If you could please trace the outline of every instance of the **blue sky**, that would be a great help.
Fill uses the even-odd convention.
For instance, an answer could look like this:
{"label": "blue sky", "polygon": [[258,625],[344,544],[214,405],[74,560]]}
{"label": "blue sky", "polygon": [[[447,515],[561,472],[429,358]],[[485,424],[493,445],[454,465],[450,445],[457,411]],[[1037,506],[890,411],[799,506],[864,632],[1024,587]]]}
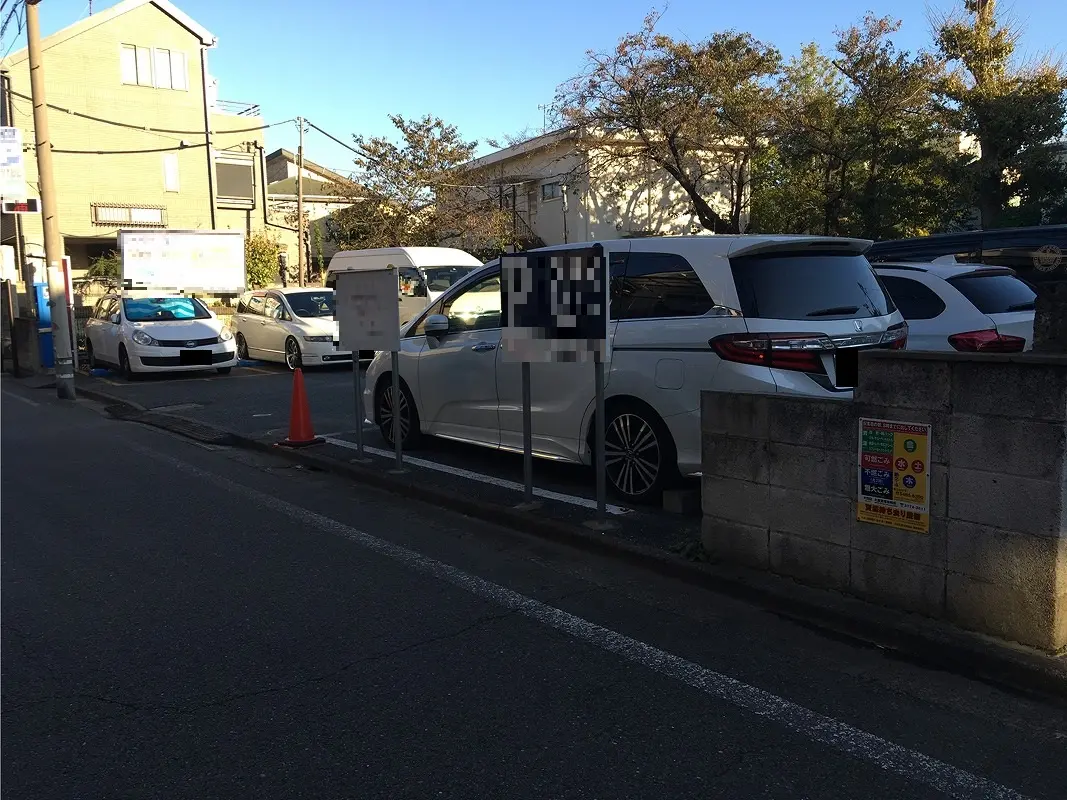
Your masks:
{"label": "blue sky", "polygon": [[[220,98],[260,104],[267,123],[302,115],[347,143],[353,133],[391,135],[390,112],[408,116],[434,114],[459,127],[466,138],[481,140],[541,127],[543,116],[537,106],[551,102],[555,87],[582,67],[585,50],[611,48],[620,36],[639,27],[648,10],[665,6],[654,0],[536,0],[532,3],[479,0],[297,0],[175,0],[175,4],[217,36],[220,44],[210,55],[211,72],[220,80]],[[671,0],[658,27],[665,33],[697,41],[718,30],[743,29],[792,56],[809,40],[831,48],[834,29],[857,22],[866,11],[893,15],[904,21],[897,46],[912,50],[929,45],[929,11],[953,8],[954,0],[820,0],[814,4],[777,0],[743,3]],[[1024,53],[1067,53],[1067,4],[1061,0],[1011,0],[1003,4],[1026,29],[1021,44]],[[77,21],[88,12],[87,0],[48,0],[41,5],[42,28],[46,34]],[[349,170],[351,163],[348,151],[312,131],[305,137],[306,157],[325,166]],[[267,131],[267,147],[296,149],[296,128],[294,124]],[[95,0],[96,11],[111,3]]]}

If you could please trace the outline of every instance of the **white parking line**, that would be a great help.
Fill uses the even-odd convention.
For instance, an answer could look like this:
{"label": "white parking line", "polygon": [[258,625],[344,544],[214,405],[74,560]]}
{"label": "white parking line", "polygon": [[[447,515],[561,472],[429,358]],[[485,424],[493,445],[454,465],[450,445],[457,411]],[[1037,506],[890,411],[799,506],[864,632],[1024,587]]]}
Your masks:
{"label": "white parking line", "polygon": [[34,407],[39,407],[40,404],[34,401],[20,395],[7,391],[2,391],[2,394],[6,396],[14,399]]}
{"label": "white parking line", "polygon": [[729,704],[802,737],[903,778],[932,787],[950,797],[964,799],[1025,800],[1025,796],[1008,787],[867,732],[746,683],[514,591],[345,524],[140,445],[127,443],[128,448],[207,481],[215,489],[226,489],[231,497],[242,493],[253,502],[276,511],[301,524],[343,538],[423,574],[427,574],[558,631],[574,639],[596,647]]}
{"label": "white parking line", "polygon": [[[525,490],[524,484],[424,459],[404,455],[405,462],[424,468],[446,473],[487,484],[520,492]],[[595,510],[597,506],[596,500],[534,487],[534,496]],[[328,435],[323,437],[328,443],[353,450],[358,449],[355,443]],[[369,454],[387,458],[394,458],[394,451],[365,446],[364,451]],[[606,504],[606,512],[613,515],[625,515],[631,511],[618,505]]]}

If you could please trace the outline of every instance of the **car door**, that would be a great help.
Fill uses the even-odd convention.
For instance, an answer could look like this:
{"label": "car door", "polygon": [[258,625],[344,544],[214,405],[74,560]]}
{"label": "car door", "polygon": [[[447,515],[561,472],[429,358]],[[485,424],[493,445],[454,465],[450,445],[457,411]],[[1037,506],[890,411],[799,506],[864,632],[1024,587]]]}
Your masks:
{"label": "car door", "polygon": [[494,446],[500,443],[496,373],[500,334],[500,272],[494,270],[455,295],[445,298],[440,312],[449,319],[449,330],[444,336],[428,336],[418,359],[419,396],[424,428],[428,433]]}
{"label": "car door", "polygon": [[121,314],[121,300],[113,296],[104,300],[100,310],[99,331],[94,342],[94,348],[97,353],[97,358],[111,364],[118,364],[118,359],[119,344],[121,340],[121,324],[117,324],[112,321],[112,316]]}
{"label": "car door", "polygon": [[254,292],[247,300],[239,320],[239,332],[244,336],[250,357],[255,358],[263,358],[266,354],[263,345],[265,338],[265,294],[261,292]]}
{"label": "car door", "polygon": [[90,318],[86,320],[85,333],[87,341],[91,346],[97,361],[107,361],[105,349],[106,345],[104,339],[104,327],[107,323],[104,314],[112,299],[106,296],[99,299],[94,306]]}
{"label": "car door", "polygon": [[[593,363],[531,363],[531,442],[534,453],[551,458],[578,460],[582,449],[580,443],[583,423],[587,412],[595,398],[594,369]],[[519,450],[523,448],[522,395],[521,364],[498,354],[497,385],[502,448]],[[629,246],[629,242],[611,242],[612,252],[605,253],[610,262],[624,255]],[[609,363],[605,369],[606,382],[611,371]],[[609,322],[609,337],[614,329],[614,322]],[[563,256],[567,251],[555,251],[553,255]]]}
{"label": "car door", "polygon": [[286,315],[284,303],[280,296],[275,293],[267,293],[264,303],[264,314],[261,329],[263,350],[272,358],[284,356],[285,342],[290,333],[285,321]]}

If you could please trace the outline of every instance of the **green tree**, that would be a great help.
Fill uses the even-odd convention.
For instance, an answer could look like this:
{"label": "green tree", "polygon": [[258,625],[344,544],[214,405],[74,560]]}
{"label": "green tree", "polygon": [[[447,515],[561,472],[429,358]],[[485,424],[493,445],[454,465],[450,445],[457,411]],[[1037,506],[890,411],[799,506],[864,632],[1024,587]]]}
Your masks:
{"label": "green tree", "polygon": [[1067,122],[1067,75],[1060,61],[1046,57],[1025,65],[1014,58],[1020,30],[998,14],[995,0],[964,0],[962,12],[938,21],[936,33],[939,50],[953,67],[939,87],[944,107],[959,130],[976,140],[979,152],[971,168],[974,204],[978,207],[982,228],[992,228],[1021,221],[1047,222],[1046,214],[1063,215],[1067,190],[1067,164],[1063,163],[1061,142]]}
{"label": "green tree", "polygon": [[317,270],[321,280],[324,276],[325,270],[323,243],[323,233],[321,224],[313,224],[311,231],[312,235],[312,244]]}
{"label": "green tree", "polygon": [[272,284],[278,276],[278,261],[279,243],[273,234],[263,231],[254,231],[245,238],[245,264],[247,284],[249,288],[258,289]]}
{"label": "green tree", "polygon": [[759,230],[888,238],[921,235],[947,226],[960,216],[963,205],[950,135],[934,105],[934,90],[943,72],[940,60],[927,53],[912,54],[898,51],[891,40],[900,23],[868,14],[860,24],[840,31],[832,58],[811,43],[783,68],[778,87],[778,123],[773,146],[757,166],[754,217]]}
{"label": "green tree", "polygon": [[[564,124],[578,130],[587,143],[591,170],[610,162],[656,165],[674,179],[688,198],[694,215],[705,229],[717,232],[741,232],[749,208],[752,161],[766,144],[772,122],[773,78],[781,62],[778,51],[743,32],[720,32],[699,43],[682,42],[656,32],[659,14],[651,13],[639,31],[622,37],[615,49],[601,53],[589,51],[584,71],[558,88],[554,108]],[[726,198],[725,202],[716,201],[713,195],[718,189]]]}
{"label": "green tree", "polygon": [[117,253],[112,251],[95,259],[89,264],[87,275],[91,282],[111,288],[117,287],[121,284],[122,270],[121,256]]}
{"label": "green tree", "polygon": [[395,114],[389,118],[399,133],[399,144],[385,137],[353,136],[358,154],[354,160],[356,168],[355,180],[334,186],[336,194],[351,201],[351,205],[333,214],[327,223],[327,236],[345,250],[395,246],[431,246],[463,243],[476,248],[484,243],[482,235],[495,211],[486,194],[473,184],[467,165],[474,157],[478,142],[464,140],[456,128],[435,117],[427,116],[410,120]]}

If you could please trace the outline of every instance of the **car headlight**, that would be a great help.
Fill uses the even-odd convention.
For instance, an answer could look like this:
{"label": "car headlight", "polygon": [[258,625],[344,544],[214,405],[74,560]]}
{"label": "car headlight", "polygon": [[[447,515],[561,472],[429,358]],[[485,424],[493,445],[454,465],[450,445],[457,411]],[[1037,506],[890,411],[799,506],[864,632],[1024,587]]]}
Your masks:
{"label": "car headlight", "polygon": [[143,331],[141,330],[137,330],[132,335],[132,340],[136,343],[145,346],[154,346],[158,345],[157,341],[152,337]]}
{"label": "car headlight", "polygon": [[233,336],[232,332],[227,329],[223,329],[219,335],[219,340],[224,342],[232,340]]}
{"label": "car headlight", "polygon": [[308,342],[333,342],[333,336],[329,335],[315,335],[309,336],[305,335],[303,339]]}

